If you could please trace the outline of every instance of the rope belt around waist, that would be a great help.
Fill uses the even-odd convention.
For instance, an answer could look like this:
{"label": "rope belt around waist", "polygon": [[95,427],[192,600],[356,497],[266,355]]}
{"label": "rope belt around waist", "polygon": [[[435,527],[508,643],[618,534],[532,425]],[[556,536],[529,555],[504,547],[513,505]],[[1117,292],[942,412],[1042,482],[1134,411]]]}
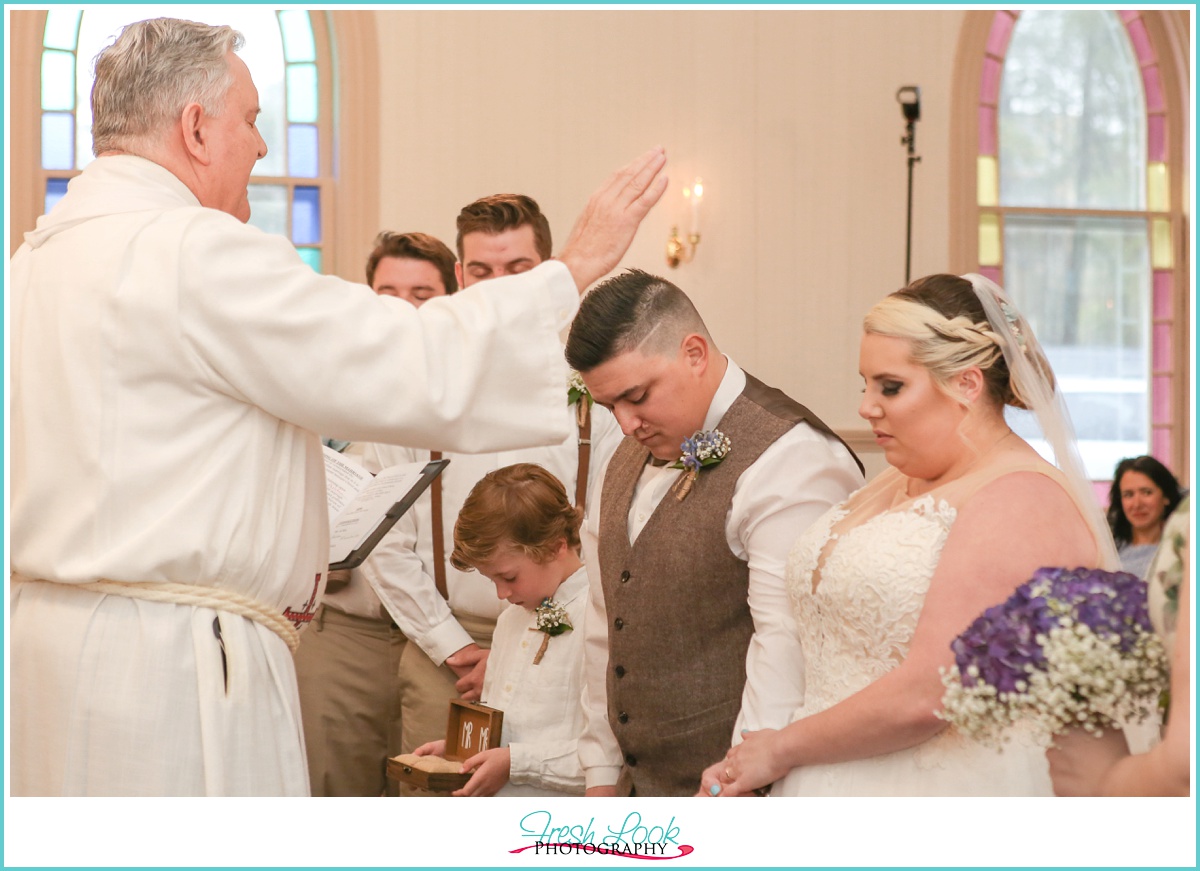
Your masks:
{"label": "rope belt around waist", "polygon": [[36,578],[40,581],[99,593],[157,602],[213,608],[250,619],[275,632],[288,646],[294,654],[299,644],[299,632],[286,617],[255,600],[231,590],[171,582],[121,582],[104,579],[82,584],[65,584]]}

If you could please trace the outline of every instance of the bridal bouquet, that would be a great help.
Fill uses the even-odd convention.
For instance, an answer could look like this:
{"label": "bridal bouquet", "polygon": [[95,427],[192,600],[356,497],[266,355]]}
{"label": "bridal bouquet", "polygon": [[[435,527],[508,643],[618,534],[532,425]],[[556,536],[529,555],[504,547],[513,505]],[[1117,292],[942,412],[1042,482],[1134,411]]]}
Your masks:
{"label": "bridal bouquet", "polygon": [[946,690],[939,715],[979,742],[999,747],[1008,727],[1020,721],[1029,721],[1044,738],[1077,726],[1094,733],[1144,720],[1159,703],[1167,682],[1165,649],[1148,622],[1146,583],[1132,574],[1083,569],[1042,568],[1003,603],[987,610],[951,644],[956,663],[941,674]]}

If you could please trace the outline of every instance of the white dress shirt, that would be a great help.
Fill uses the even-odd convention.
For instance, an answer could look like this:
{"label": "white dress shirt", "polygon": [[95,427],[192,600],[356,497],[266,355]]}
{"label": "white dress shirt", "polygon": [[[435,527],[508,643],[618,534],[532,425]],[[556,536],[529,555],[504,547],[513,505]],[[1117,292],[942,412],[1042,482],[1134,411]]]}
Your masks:
{"label": "white dress shirt", "polygon": [[[808,525],[863,484],[863,476],[849,451],[837,440],[799,423],[773,443],[739,478],[725,520],[725,535],[732,554],[749,564],[749,605],[755,629],[746,655],[747,685],[732,739],[736,741],[742,729],[782,728],[803,698],[803,659],[784,579],[787,556],[795,540]],[[608,664],[607,616],[599,575],[591,590],[585,656],[585,733],[579,744],[588,788],[616,784],[623,756],[607,721],[606,676]],[[647,464],[636,486],[627,519],[630,541],[634,543],[659,503],[683,470]],[[704,429],[714,429],[747,385],[745,373],[730,359],[727,370],[705,416]],[[590,501],[583,539],[588,564],[598,567],[594,550],[599,531],[600,499]]]}
{"label": "white dress shirt", "polygon": [[504,711],[501,746],[509,747],[511,754],[510,781],[497,794],[502,796],[583,795],[584,780],[576,746],[584,725],[580,702],[583,677],[583,651],[589,580],[586,568],[580,568],[562,583],[552,599],[565,608],[573,629],[550,638],[542,661],[535,665],[533,661],[545,635],[536,629],[536,613],[518,606],[508,607],[498,619],[480,701]]}

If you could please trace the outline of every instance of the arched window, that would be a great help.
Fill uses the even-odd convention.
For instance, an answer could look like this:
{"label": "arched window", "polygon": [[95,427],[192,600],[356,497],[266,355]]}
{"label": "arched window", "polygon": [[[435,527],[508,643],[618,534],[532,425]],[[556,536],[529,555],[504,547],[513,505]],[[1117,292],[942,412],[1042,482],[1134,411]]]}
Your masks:
{"label": "arched window", "polygon": [[[327,268],[333,173],[332,94],[329,36],[321,18],[303,10],[277,10],[252,6],[220,9],[197,7],[171,7],[171,15],[212,24],[229,24],[246,36],[246,45],[238,55],[247,63],[259,92],[262,109],[259,126],[268,147],[268,155],[254,166],[250,187],[251,223],[266,231],[290,238],[303,258],[318,272]],[[92,160],[90,96],[95,54],[112,41],[123,26],[146,15],[135,7],[97,7],[84,10],[54,7],[47,11],[42,44],[39,188],[44,193],[43,211],[48,211],[66,191],[67,182]]]}
{"label": "arched window", "polygon": [[[974,184],[961,186],[974,200],[961,211],[974,238],[960,237],[956,249],[969,265],[1004,285],[1029,318],[1048,353],[1070,407],[1088,472],[1095,481],[1107,480],[1120,458],[1151,452],[1181,474],[1187,473],[1187,282],[1183,204],[1184,164],[1180,84],[1169,64],[1168,30],[1155,12],[1067,9],[969,13],[959,65],[974,52],[969,96],[959,95],[958,113],[974,121],[973,136],[957,138],[973,142]],[[1016,414],[1013,425],[1023,430],[1032,425]]]}

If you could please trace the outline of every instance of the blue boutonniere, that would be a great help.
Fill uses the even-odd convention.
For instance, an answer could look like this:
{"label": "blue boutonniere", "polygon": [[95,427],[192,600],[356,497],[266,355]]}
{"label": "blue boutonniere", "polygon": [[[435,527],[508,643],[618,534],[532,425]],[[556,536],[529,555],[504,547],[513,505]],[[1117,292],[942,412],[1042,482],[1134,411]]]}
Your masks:
{"label": "blue boutonniere", "polygon": [[721,431],[715,429],[707,431],[698,431],[690,438],[683,441],[681,445],[682,456],[668,467],[686,470],[686,474],[680,478],[674,487],[677,500],[682,501],[690,491],[701,469],[721,462],[731,449],[731,440]]}

